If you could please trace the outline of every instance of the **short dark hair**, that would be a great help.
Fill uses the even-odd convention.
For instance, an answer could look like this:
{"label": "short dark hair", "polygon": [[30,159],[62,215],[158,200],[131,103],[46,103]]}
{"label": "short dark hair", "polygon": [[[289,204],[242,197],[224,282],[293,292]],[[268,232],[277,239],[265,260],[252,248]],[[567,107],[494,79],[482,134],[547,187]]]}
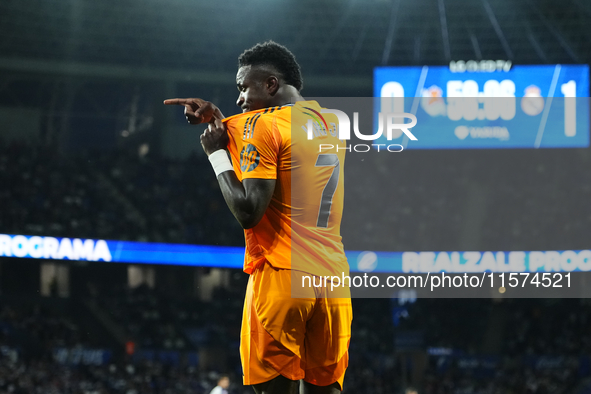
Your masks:
{"label": "short dark hair", "polygon": [[293,86],[299,91],[303,88],[303,81],[300,67],[296,60],[294,55],[285,47],[273,41],[270,40],[265,42],[257,44],[251,48],[244,51],[238,58],[239,67],[249,66],[266,65],[273,67],[279,72],[286,83]]}

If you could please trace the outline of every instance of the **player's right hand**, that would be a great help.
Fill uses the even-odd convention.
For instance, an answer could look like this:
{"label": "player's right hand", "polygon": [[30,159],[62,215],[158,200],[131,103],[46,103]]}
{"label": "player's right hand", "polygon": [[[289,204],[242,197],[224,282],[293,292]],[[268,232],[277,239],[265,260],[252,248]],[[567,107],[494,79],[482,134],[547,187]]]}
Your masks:
{"label": "player's right hand", "polygon": [[226,127],[221,120],[215,120],[215,122],[209,124],[207,129],[203,133],[200,137],[200,141],[205,153],[209,156],[214,152],[221,149],[226,149],[229,139]]}
{"label": "player's right hand", "polygon": [[164,100],[164,105],[183,105],[185,108],[185,116],[189,124],[213,123],[217,120],[222,120],[224,116],[216,105],[210,102],[199,98],[177,98]]}

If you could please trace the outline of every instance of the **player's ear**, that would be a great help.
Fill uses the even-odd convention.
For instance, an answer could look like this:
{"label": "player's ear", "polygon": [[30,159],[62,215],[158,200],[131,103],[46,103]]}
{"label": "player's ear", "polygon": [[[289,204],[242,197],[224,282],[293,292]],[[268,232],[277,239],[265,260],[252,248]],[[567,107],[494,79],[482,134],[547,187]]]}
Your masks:
{"label": "player's ear", "polygon": [[279,81],[277,77],[275,76],[269,76],[266,81],[266,88],[268,92],[271,96],[275,95],[279,89]]}

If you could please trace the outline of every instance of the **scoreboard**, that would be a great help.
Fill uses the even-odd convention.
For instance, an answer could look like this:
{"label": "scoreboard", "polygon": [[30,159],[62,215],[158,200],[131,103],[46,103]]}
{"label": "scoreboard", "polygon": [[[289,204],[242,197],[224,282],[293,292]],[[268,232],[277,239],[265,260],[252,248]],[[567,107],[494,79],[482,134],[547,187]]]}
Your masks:
{"label": "scoreboard", "polygon": [[[456,72],[445,66],[401,67],[379,67],[374,69],[374,96],[376,100],[374,107],[374,133],[378,128],[379,113],[411,113],[417,117],[417,125],[411,129],[418,141],[411,141],[401,132],[393,137],[390,143],[398,143],[410,149],[509,148],[580,148],[589,146],[589,65],[517,65],[508,70],[501,69]],[[378,142],[386,142],[383,136]]]}

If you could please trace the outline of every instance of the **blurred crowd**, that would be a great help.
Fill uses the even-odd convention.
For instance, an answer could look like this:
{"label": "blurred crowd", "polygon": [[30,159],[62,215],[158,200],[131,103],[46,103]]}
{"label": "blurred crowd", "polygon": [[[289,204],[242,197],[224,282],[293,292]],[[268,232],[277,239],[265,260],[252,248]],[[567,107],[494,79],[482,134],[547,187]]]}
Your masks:
{"label": "blurred crowd", "polygon": [[[589,347],[591,336],[591,304],[586,300],[574,299],[510,299],[495,303],[488,300],[427,300],[423,299],[408,308],[409,318],[402,322],[402,326],[414,326],[426,329],[427,345],[433,346],[426,372],[424,392],[428,394],[474,393],[478,394],[499,393],[579,393],[588,388],[588,380],[591,375],[591,361]],[[426,315],[431,321],[425,320]]]}
{"label": "blurred crowd", "polygon": [[[207,347],[210,340],[218,348],[230,348],[236,353],[240,312],[231,309],[234,302],[226,300],[203,304],[195,300],[186,300],[187,310],[170,310],[173,304],[155,291],[139,288],[122,297],[127,300],[115,310],[107,310],[115,320],[129,312],[130,318],[115,322],[128,329],[128,324],[142,327],[148,325],[156,326],[152,320],[157,320],[172,330],[131,330],[126,332],[138,339],[136,352],[124,352],[122,346],[113,347],[106,338],[91,338],[86,331],[93,322],[84,321],[83,317],[74,313],[72,307],[82,305],[78,300],[51,299],[28,297],[0,297],[0,393],[75,393],[86,394],[119,393],[128,394],[151,393],[209,393],[220,374],[219,370],[202,368],[195,362],[187,361],[187,348]],[[229,329],[229,339],[221,335],[208,337],[205,341],[185,346],[176,346],[175,339],[191,342],[182,331],[182,327],[205,327],[211,330]],[[233,382],[232,393],[242,393],[243,388],[239,381],[240,373],[236,355],[229,361],[235,366],[229,370]],[[181,356],[160,359],[147,356],[146,350],[172,350],[178,351]],[[221,301],[228,312],[228,316],[234,316],[232,325],[225,326],[224,315],[212,313],[213,308],[219,308]],[[186,325],[179,324],[185,312],[193,317],[185,316],[192,322]],[[118,292],[113,292],[103,304],[106,308],[112,305],[109,298]],[[162,320],[146,316],[162,314]]]}
{"label": "blurred crowd", "polygon": [[194,155],[182,161],[147,156],[142,158],[126,151],[98,151],[75,155],[63,155],[50,148],[15,143],[0,146],[0,183],[10,187],[0,188],[0,231],[10,234],[17,234],[159,242],[236,245],[244,244],[240,228],[225,205],[209,163],[204,156]]}
{"label": "blurred crowd", "polygon": [[[400,307],[396,299],[355,299],[353,332],[344,393],[372,392],[377,394],[402,393],[411,382],[424,394],[583,393],[591,373],[591,361],[589,349],[591,306],[576,300],[509,300],[498,303],[488,300],[421,299],[403,306],[406,311],[399,320],[393,317]],[[238,356],[239,333],[242,296],[226,289],[218,289],[212,301],[172,298],[144,285],[134,289],[119,290],[103,295],[98,303],[137,345],[131,352],[121,344],[114,346],[107,339],[87,336],[88,323],[69,308],[46,307],[53,302],[73,304],[81,301],[57,299],[32,299],[25,302],[0,297],[0,392],[21,393],[208,393],[220,373],[230,373],[232,383],[230,393],[250,392],[240,384],[241,371]],[[101,349],[102,356],[90,358],[59,357],[58,349]],[[200,357],[212,357],[212,350],[220,363],[203,368]],[[419,342],[404,343],[408,333],[419,334]],[[158,351],[165,351],[167,358],[158,357]],[[489,349],[491,340],[499,345]],[[500,319],[502,324],[495,324],[492,319]],[[189,354],[198,354],[192,362]],[[499,332],[492,336],[490,327]]]}
{"label": "blurred crowd", "polygon": [[[105,365],[81,365],[75,366],[59,364],[50,359],[39,359],[32,361],[10,361],[3,359],[0,363],[0,392],[4,393],[25,394],[107,394],[111,393],[124,394],[158,393],[175,394],[193,393],[198,394],[208,394],[215,384],[216,373],[208,374],[199,371],[194,367],[177,367],[156,362],[135,363],[131,364],[123,363],[116,363]],[[235,393],[242,393],[240,388]]]}
{"label": "blurred crowd", "polygon": [[[240,285],[216,289],[210,301],[206,302],[193,298],[161,294],[145,285],[132,289],[126,288],[114,289],[107,294],[97,298],[98,305],[109,313],[110,317],[116,321],[124,328],[126,336],[134,341],[139,348],[149,349],[182,350],[194,350],[208,343],[213,343],[222,347],[237,347],[243,303],[245,285],[242,280]],[[242,277],[246,275],[236,274]]]}

